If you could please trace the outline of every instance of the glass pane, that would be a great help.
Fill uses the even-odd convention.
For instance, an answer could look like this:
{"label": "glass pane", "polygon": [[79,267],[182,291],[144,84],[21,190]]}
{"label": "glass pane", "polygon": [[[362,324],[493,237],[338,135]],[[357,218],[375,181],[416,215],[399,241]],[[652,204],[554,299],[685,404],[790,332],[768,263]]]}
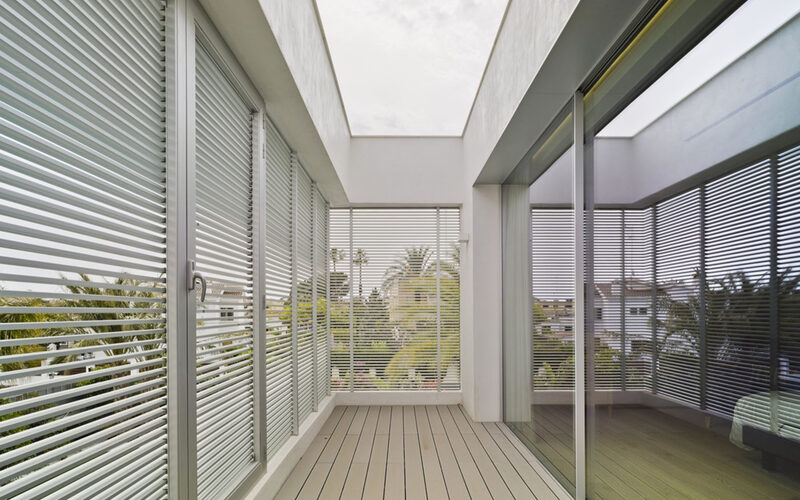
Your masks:
{"label": "glass pane", "polygon": [[[526,367],[531,372],[527,375],[529,395],[513,394],[513,387],[505,385],[505,400],[529,399],[531,403],[530,414],[511,415],[507,407],[504,419],[506,424],[568,490],[575,491],[574,400],[575,372],[575,323],[574,311],[575,289],[574,283],[575,261],[573,182],[573,151],[569,137],[572,126],[572,116],[565,113],[551,135],[532,156],[532,170],[543,171],[530,187],[529,194],[531,206],[530,221],[532,317],[529,348],[530,362]],[[547,165],[542,163],[542,158],[549,158]]]}
{"label": "glass pane", "polygon": [[790,48],[800,38],[800,7],[797,3],[748,0],[599,132],[592,142],[594,211],[586,250],[593,292],[587,296],[587,492],[588,498],[795,498],[800,491],[800,339],[798,326],[800,206],[800,156],[797,132],[800,121],[800,54]]}

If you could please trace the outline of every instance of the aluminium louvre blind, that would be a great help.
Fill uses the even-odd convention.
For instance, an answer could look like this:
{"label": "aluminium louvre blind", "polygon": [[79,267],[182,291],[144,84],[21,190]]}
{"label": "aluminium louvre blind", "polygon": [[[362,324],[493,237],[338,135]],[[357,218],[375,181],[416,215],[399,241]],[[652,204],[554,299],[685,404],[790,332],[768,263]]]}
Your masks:
{"label": "aluminium louvre blind", "polygon": [[594,292],[594,311],[588,311],[592,315],[587,314],[587,335],[589,331],[588,325],[593,325],[595,355],[593,365],[590,359],[588,366],[593,366],[594,389],[622,389],[622,362],[624,326],[625,317],[623,309],[626,305],[626,288],[622,279],[624,253],[623,248],[623,212],[619,210],[594,210],[594,221],[593,262],[595,287]]}
{"label": "aluminium louvre blind", "polygon": [[533,317],[532,372],[533,387],[535,391],[552,390],[574,390],[574,337],[574,318],[573,299],[575,295],[574,284],[574,209],[542,209],[532,208],[531,213],[531,278],[534,307]]}
{"label": "aluminium louvre blind", "polygon": [[350,211],[346,209],[329,209],[329,238],[330,242],[329,255],[330,269],[329,282],[330,338],[331,390],[344,390],[349,388],[350,378],[350,284],[349,274],[350,270],[348,262],[350,251]]}
{"label": "aluminium louvre blind", "polygon": [[800,280],[800,147],[796,147],[777,155],[777,180],[778,184],[777,197],[777,274],[781,282],[779,297],[778,366],[777,388],[785,398],[785,403],[778,405],[778,422],[789,422],[796,428],[800,428],[800,368],[800,292],[797,285]]}
{"label": "aluminium louvre blind", "polygon": [[594,374],[596,389],[623,390],[644,389],[650,376],[652,333],[651,323],[652,303],[652,220],[651,208],[634,210],[602,209],[595,210],[594,235],[594,311],[588,321],[594,324],[595,344]]}
{"label": "aluminium louvre blind", "polygon": [[[650,318],[652,295],[652,229],[651,208],[635,210],[595,209],[593,233],[594,310],[587,313],[587,331],[592,324],[595,341],[593,367],[594,388],[598,390],[630,390],[643,389],[650,374],[651,345],[652,333]],[[563,210],[543,209],[532,213],[538,220],[532,234],[532,248],[537,259],[537,270],[534,274],[536,293],[544,297],[550,292],[545,284],[544,272],[564,274],[558,279],[567,280],[572,278],[564,273],[564,260],[572,237],[564,234],[557,238],[553,228],[552,240],[557,251],[545,252],[541,250],[542,243],[550,244],[551,238],[545,230],[545,219],[554,224],[564,224]],[[540,327],[550,327],[551,336],[554,329],[557,306],[537,298],[535,313],[537,328],[535,335],[542,335]],[[539,381],[543,383],[547,380],[541,370],[547,354],[545,340],[539,337],[536,371],[540,373]],[[559,349],[562,363],[565,346],[563,342],[553,346],[551,350]],[[557,229],[561,234],[568,229],[562,225]]]}
{"label": "aluminium louvre blind", "polygon": [[769,389],[770,299],[769,288],[770,266],[770,206],[771,190],[769,161],[765,160],[709,183],[706,187],[706,260],[707,374],[706,389],[708,410],[732,417],[735,404],[741,397]]}
{"label": "aluminium louvre blind", "polygon": [[353,209],[352,252],[349,256],[348,263],[352,260],[354,322],[352,384],[353,390],[400,389],[410,390],[423,388],[435,389],[436,351],[436,288],[434,275],[436,256],[436,215],[434,209]]}
{"label": "aluminium louvre blind", "polygon": [[[661,202],[655,206],[655,259],[658,308],[655,312],[658,322],[656,346],[651,346],[655,351],[655,380],[650,382],[655,392],[695,406],[700,404],[700,363],[698,345],[700,330],[698,322],[697,273],[701,266],[700,225],[700,190],[696,188],[683,194]],[[671,315],[670,308],[675,311]]]}
{"label": "aluminium louvre blind", "polygon": [[[331,296],[331,325],[334,341],[331,354],[334,361],[332,384],[338,389],[367,390],[446,390],[460,388],[460,363],[458,350],[453,347],[460,345],[460,331],[456,326],[458,315],[458,258],[459,209],[446,208],[392,209],[336,209],[330,211],[331,253],[343,255],[332,274],[342,273],[340,281],[347,281],[348,289],[337,292]],[[352,366],[350,362],[351,348],[350,300],[353,304],[352,341]],[[352,212],[352,236],[349,230]]]}
{"label": "aluminium louvre blind", "polygon": [[460,210],[439,208],[439,243],[438,247],[439,261],[439,286],[440,290],[439,307],[440,324],[439,329],[439,335],[441,339],[440,354],[440,390],[460,390],[460,249],[459,242],[461,225],[460,216]]}
{"label": "aluminium louvre blind", "polygon": [[321,401],[329,392],[330,372],[328,349],[329,330],[327,314],[328,298],[328,271],[327,267],[328,255],[328,203],[315,186],[314,193],[314,220],[315,226],[313,255],[315,271],[315,309],[316,363],[316,377],[315,386],[317,402]]}
{"label": "aluminium louvre blind", "polygon": [[297,346],[297,360],[298,420],[300,424],[310,415],[314,407],[315,390],[314,369],[315,356],[314,347],[313,309],[311,301],[313,289],[313,187],[310,178],[299,162],[295,161],[294,173],[296,208],[295,230],[296,240],[296,275],[295,292],[296,296]]}
{"label": "aluminium louvre blind", "polygon": [[294,403],[292,399],[292,332],[291,328],[292,254],[292,185],[291,153],[288,146],[270,121],[265,118],[266,142],[266,245],[265,249],[266,351],[267,454],[270,458],[292,434],[294,418]]}
{"label": "aluminium louvre blind", "polygon": [[196,265],[206,278],[208,286],[205,303],[197,292],[196,364],[197,402],[197,474],[199,498],[217,498],[238,481],[255,459],[254,441],[253,298],[252,157],[253,133],[251,109],[242,99],[234,86],[198,39],[196,57]]}
{"label": "aluminium louvre blind", "polygon": [[35,498],[166,496],[167,469],[165,299],[165,5],[153,0],[120,2],[0,2],[0,106],[0,315],[0,498],[22,495]]}
{"label": "aluminium louvre blind", "polygon": [[[652,356],[652,297],[646,297],[652,294],[653,246],[653,223],[652,208],[634,210],[624,210],[624,278],[626,285],[626,298],[623,312],[625,329],[625,358],[626,390],[632,390],[649,388]],[[637,308],[636,314],[631,314],[632,308]]]}

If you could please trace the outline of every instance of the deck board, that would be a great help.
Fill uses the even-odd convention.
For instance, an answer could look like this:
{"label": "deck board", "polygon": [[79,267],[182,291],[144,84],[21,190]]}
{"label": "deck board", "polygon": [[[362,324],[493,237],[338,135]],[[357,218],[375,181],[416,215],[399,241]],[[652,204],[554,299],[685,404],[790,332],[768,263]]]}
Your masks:
{"label": "deck board", "polygon": [[484,425],[473,422],[460,406],[394,406],[390,407],[337,407],[289,476],[276,497],[280,499],[358,499],[459,499],[469,498],[506,499],[510,498],[554,500],[558,498],[547,483],[497,427],[491,432]]}

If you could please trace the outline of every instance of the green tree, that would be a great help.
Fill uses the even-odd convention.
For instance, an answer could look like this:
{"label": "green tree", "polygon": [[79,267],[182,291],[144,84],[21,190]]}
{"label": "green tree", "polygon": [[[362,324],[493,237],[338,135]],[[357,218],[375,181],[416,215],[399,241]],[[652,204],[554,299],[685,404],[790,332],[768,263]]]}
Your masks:
{"label": "green tree", "polygon": [[[138,353],[141,360],[154,357],[141,347],[119,347],[117,345],[135,340],[155,340],[166,337],[163,333],[139,332],[163,329],[162,319],[164,314],[163,297],[159,297],[147,284],[137,280],[118,278],[110,283],[110,287],[94,286],[88,275],[80,274],[81,278],[87,284],[66,286],[68,293],[81,297],[64,301],[64,306],[79,309],[92,309],[96,312],[72,314],[70,320],[93,321],[108,323],[126,320],[145,320],[136,324],[110,324],[88,327],[69,328],[59,332],[65,334],[118,333],[117,337],[89,338],[71,343],[72,347],[105,346],[104,352],[109,356]],[[77,354],[54,357],[52,363],[58,364],[77,360]],[[130,362],[122,359],[109,365],[123,365]],[[108,308],[109,312],[101,311]]]}
{"label": "green tree", "polygon": [[367,265],[369,261],[367,253],[362,247],[356,250],[352,263],[358,267],[359,279],[359,284],[358,293],[359,297],[363,296],[363,266]]}
{"label": "green tree", "polygon": [[[437,262],[434,253],[427,247],[406,248],[404,255],[393,263],[385,273],[383,289],[397,294],[397,301],[394,305],[395,326],[402,334],[400,350],[395,354],[387,366],[386,373],[393,385],[410,384],[435,386],[437,370],[437,350],[441,353],[441,376],[445,374],[448,366],[457,362],[460,352],[459,337],[460,319],[459,260],[457,248],[452,249],[448,259]],[[439,327],[440,348],[437,349],[437,301],[441,320]],[[413,369],[418,380],[405,382],[409,375],[409,369]],[[438,271],[439,293],[437,298],[437,267]]]}
{"label": "green tree", "polygon": [[[384,275],[384,279],[383,288],[386,290],[398,283],[411,281],[421,277],[431,271],[430,266],[430,262],[433,256],[430,248],[426,247],[405,248],[405,255],[395,260],[393,264],[387,269]],[[415,300],[420,298],[415,296]]]}
{"label": "green tree", "polygon": [[333,273],[336,273],[336,266],[338,262],[342,261],[345,257],[344,251],[338,248],[330,248],[330,257],[332,264],[332,269]]}

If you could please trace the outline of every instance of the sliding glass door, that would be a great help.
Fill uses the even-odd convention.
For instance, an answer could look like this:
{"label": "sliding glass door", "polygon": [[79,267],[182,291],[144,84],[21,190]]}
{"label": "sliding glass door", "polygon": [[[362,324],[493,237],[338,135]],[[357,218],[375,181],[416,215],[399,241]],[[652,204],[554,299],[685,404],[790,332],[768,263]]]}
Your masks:
{"label": "sliding glass door", "polygon": [[[525,197],[519,207],[511,203],[509,190],[504,190],[504,319],[504,422],[567,488],[574,491],[576,474],[575,450],[576,274],[575,257],[574,149],[572,145],[573,113],[567,107],[555,121],[551,133],[529,153],[529,175],[535,178],[533,184],[516,195]],[[517,247],[524,250],[528,272],[520,274],[518,265],[512,265],[513,251]],[[520,212],[526,223],[514,226],[511,211]],[[514,275],[523,279],[515,291],[507,286]],[[514,317],[528,319],[524,326],[513,324]],[[523,297],[511,310],[511,297]]]}
{"label": "sliding glass door", "polygon": [[[752,0],[745,2],[666,2],[587,88],[586,96],[576,92],[573,128],[557,118],[512,174],[507,183],[530,181],[530,259],[532,324],[529,348],[504,320],[505,371],[506,423],[576,498],[795,498],[800,492],[800,341],[798,335],[800,219],[800,108],[800,60],[794,46],[800,35],[800,6],[795,2]],[[528,368],[514,352],[527,347],[530,353],[530,414],[518,410],[526,395],[517,381]],[[518,237],[504,234],[504,245],[516,245]],[[504,296],[504,307],[515,302],[513,292]],[[528,269],[516,263],[517,273]]]}

